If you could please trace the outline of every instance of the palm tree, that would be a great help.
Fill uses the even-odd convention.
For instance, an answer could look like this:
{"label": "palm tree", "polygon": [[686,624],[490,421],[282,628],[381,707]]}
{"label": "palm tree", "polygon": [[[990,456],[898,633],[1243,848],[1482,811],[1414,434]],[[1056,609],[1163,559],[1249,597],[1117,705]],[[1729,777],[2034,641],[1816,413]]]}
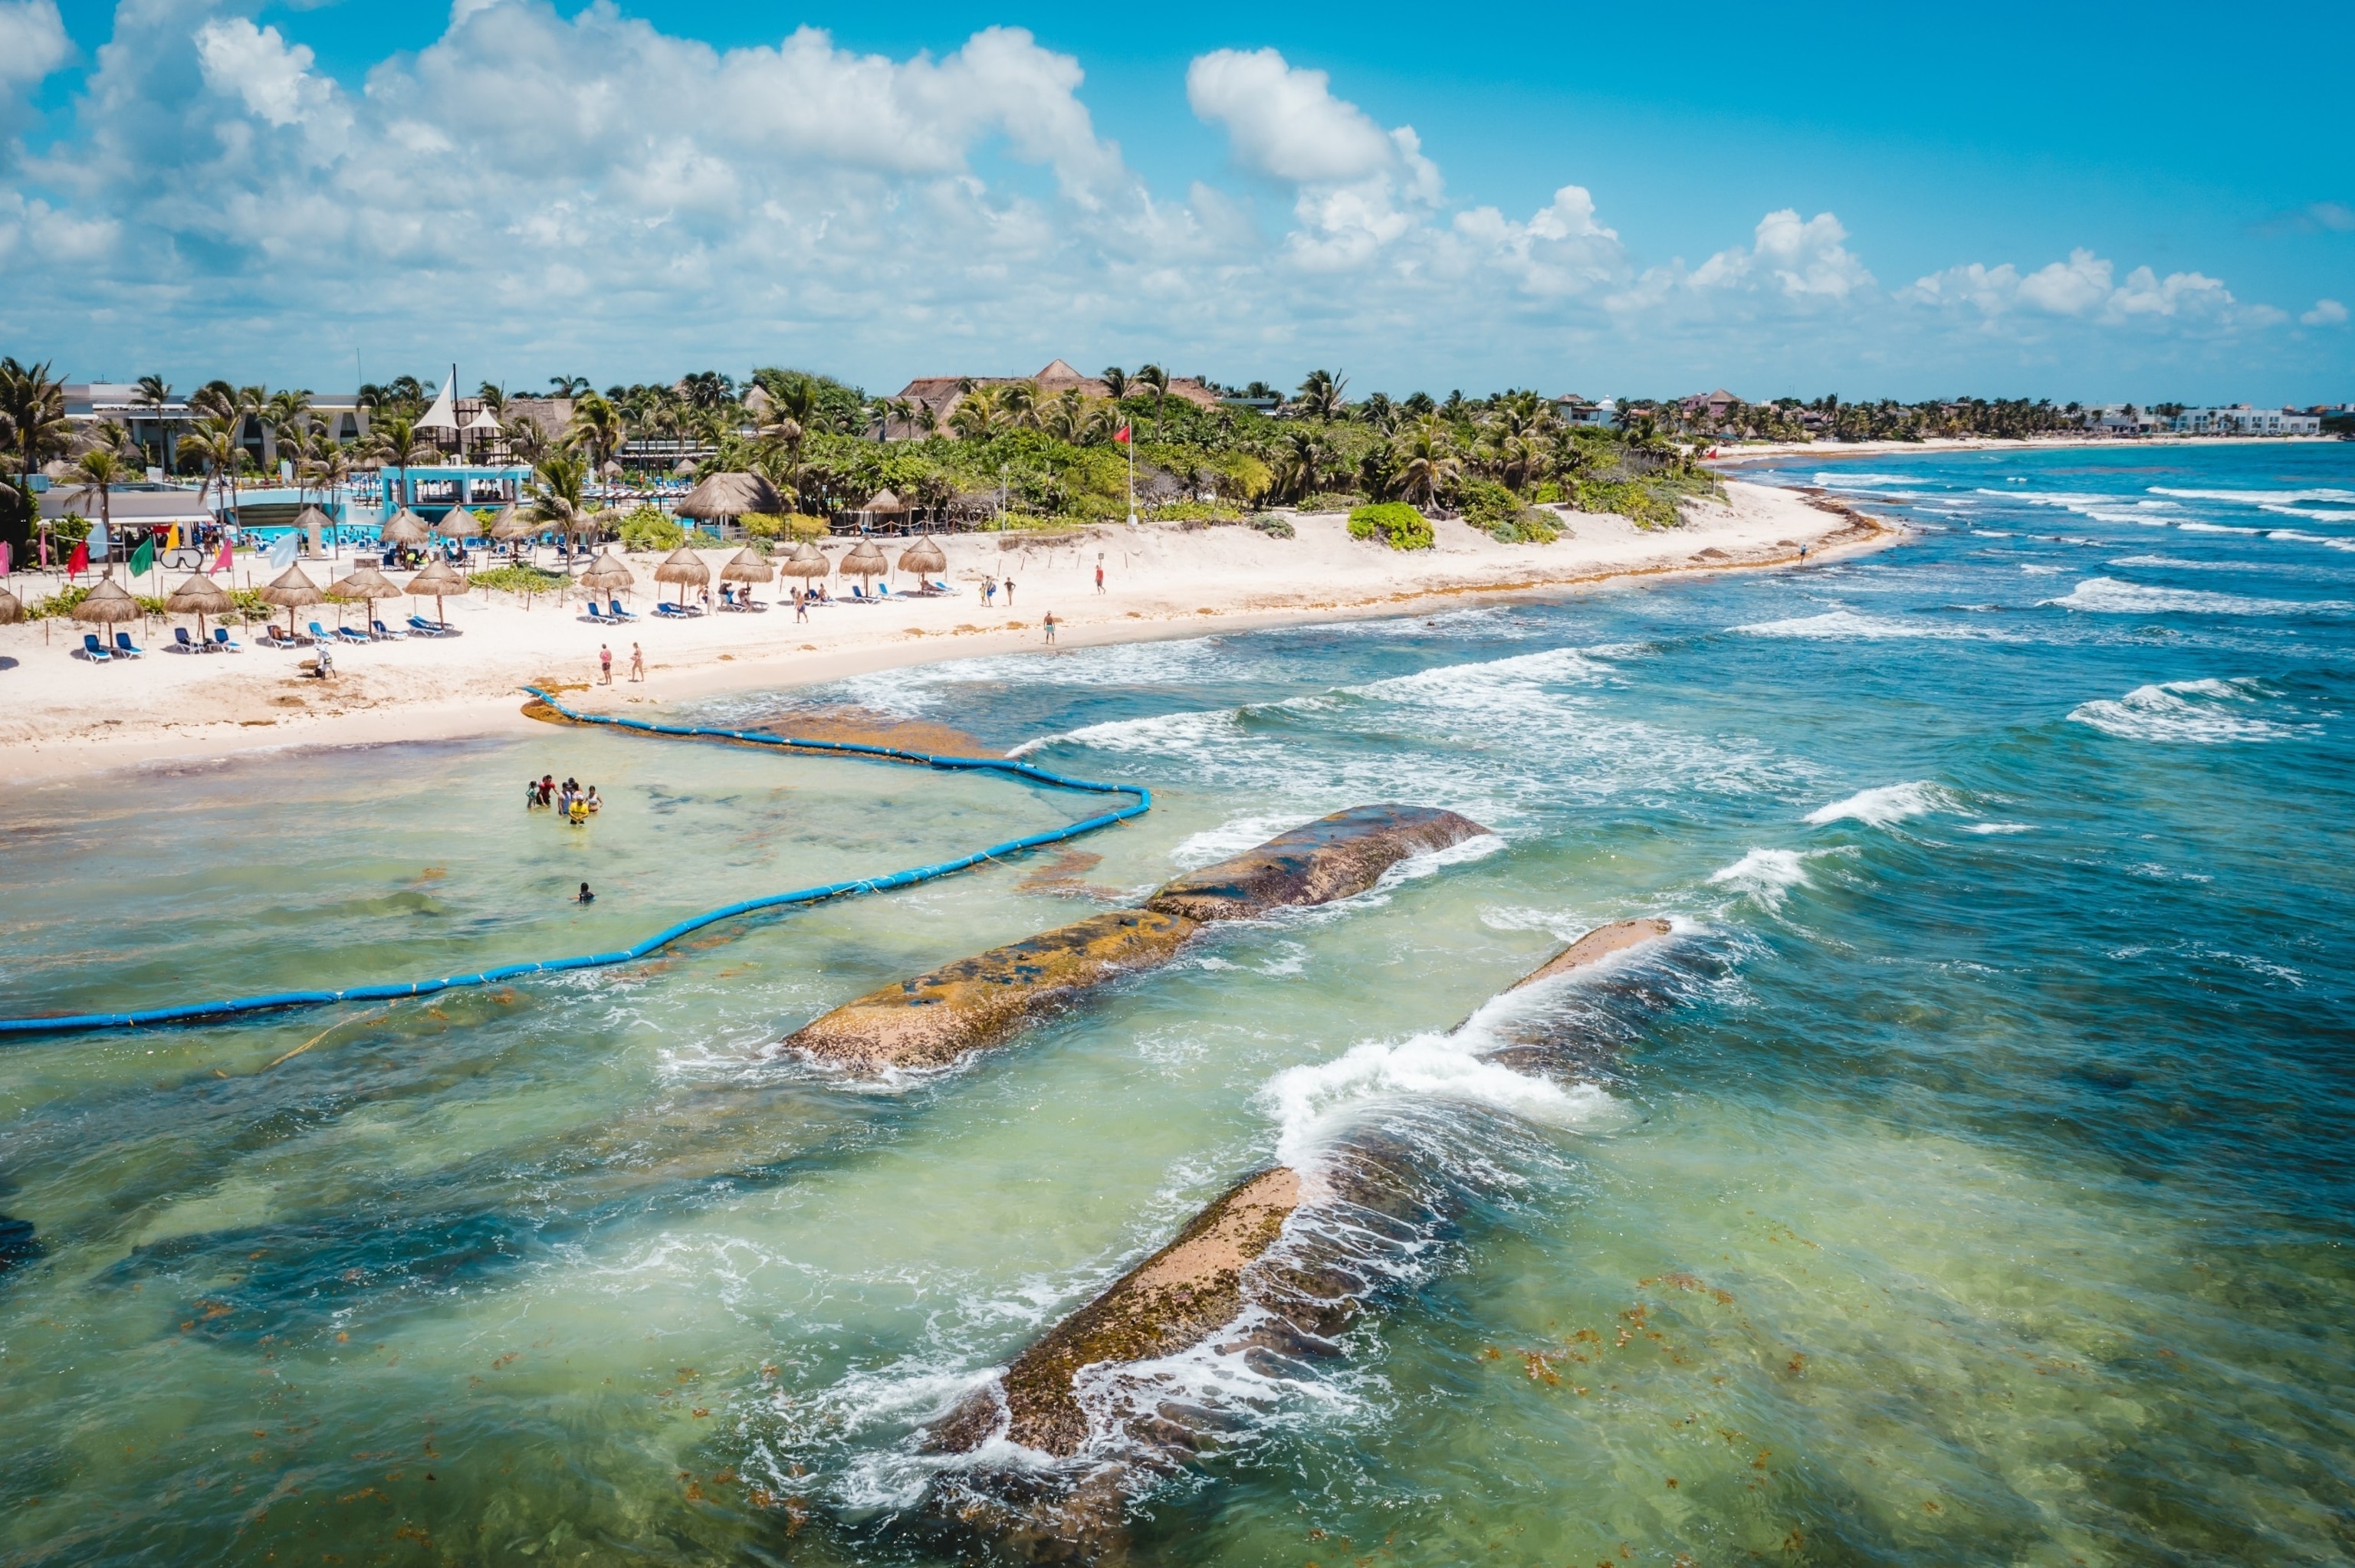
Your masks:
{"label": "palm tree", "polygon": [[537,465],[548,448],[545,432],[537,421],[527,415],[518,415],[502,421],[502,437],[511,452],[527,463]]}
{"label": "palm tree", "polygon": [[421,434],[409,416],[394,415],[375,424],[361,456],[381,469],[389,468],[402,474],[399,504],[405,507],[410,503],[406,473],[418,461],[434,456],[436,450],[431,441]]}
{"label": "palm tree", "polygon": [[1165,398],[1167,393],[1170,378],[1167,371],[1156,365],[1148,363],[1139,368],[1135,376],[1135,383],[1150,390],[1155,399],[1156,429],[1157,433]]}
{"label": "palm tree", "polygon": [[528,492],[528,503],[523,514],[532,522],[545,524],[569,536],[593,533],[596,526],[584,503],[584,465],[581,458],[558,455],[548,458],[538,465]]}
{"label": "palm tree", "polygon": [[622,411],[607,398],[590,393],[575,402],[570,423],[562,439],[562,444],[586,452],[593,472],[602,470],[604,462],[613,458],[627,439],[627,422]]}
{"label": "palm tree", "polygon": [[502,387],[490,381],[484,381],[479,385],[477,396],[485,408],[490,412],[495,419],[501,419],[505,417],[506,396]]}
{"label": "palm tree", "polygon": [[1037,383],[1031,380],[1018,380],[997,387],[999,405],[1007,423],[1013,428],[1038,428],[1039,424],[1039,389]]}
{"label": "palm tree", "polygon": [[1425,510],[1436,504],[1438,491],[1460,475],[1463,462],[1454,449],[1452,433],[1445,422],[1435,418],[1424,418],[1409,429],[1396,443],[1397,471],[1402,492],[1411,501],[1420,493]]}
{"label": "palm tree", "polygon": [[1273,464],[1278,491],[1293,501],[1301,501],[1319,489],[1319,481],[1329,464],[1330,450],[1322,439],[1310,430],[1295,429],[1288,432]]}
{"label": "palm tree", "polygon": [[591,392],[592,385],[587,377],[579,376],[553,376],[549,378],[551,389],[551,397],[561,399],[573,399]]}
{"label": "palm tree", "polygon": [[[174,389],[161,375],[149,374],[139,376],[133,400],[133,407],[150,409],[153,417],[160,418],[162,408],[171,401]],[[167,459],[160,435],[155,450],[154,460],[156,468],[166,467]]]}
{"label": "palm tree", "polygon": [[1328,419],[1339,418],[1345,406],[1342,395],[1347,384],[1346,377],[1319,368],[1311,372],[1300,387],[1297,401],[1302,411],[1315,418]]}
{"label": "palm tree", "polygon": [[17,459],[18,489],[30,506],[30,478],[48,459],[64,455],[69,447],[70,430],[65,417],[62,382],[50,377],[51,361],[26,366],[11,356],[0,360],[0,417],[5,417],[9,431],[9,444]]}
{"label": "palm tree", "polygon": [[[112,545],[110,494],[112,486],[124,482],[128,475],[125,463],[112,444],[94,447],[81,454],[71,469],[72,477],[81,482],[75,494],[83,501],[94,494],[100,502],[101,523]],[[111,576],[113,556],[119,553],[111,549],[107,574]]]}
{"label": "palm tree", "polygon": [[177,440],[175,461],[183,464],[193,458],[202,463],[206,478],[198,494],[200,505],[205,494],[217,489],[225,506],[229,505],[233,492],[233,476],[240,450],[232,424],[219,418],[207,418],[197,420],[189,430]]}
{"label": "palm tree", "polygon": [[1089,413],[1083,395],[1078,387],[1071,387],[1053,397],[1038,415],[1040,428],[1058,440],[1075,445],[1082,442],[1089,423]]}
{"label": "palm tree", "polygon": [[983,439],[995,434],[1005,419],[1000,388],[989,386],[973,387],[961,397],[951,411],[948,421],[953,431],[962,439]]}
{"label": "palm tree", "polygon": [[1122,366],[1113,366],[1105,367],[1101,377],[1106,384],[1109,397],[1116,401],[1126,396],[1130,379]]}

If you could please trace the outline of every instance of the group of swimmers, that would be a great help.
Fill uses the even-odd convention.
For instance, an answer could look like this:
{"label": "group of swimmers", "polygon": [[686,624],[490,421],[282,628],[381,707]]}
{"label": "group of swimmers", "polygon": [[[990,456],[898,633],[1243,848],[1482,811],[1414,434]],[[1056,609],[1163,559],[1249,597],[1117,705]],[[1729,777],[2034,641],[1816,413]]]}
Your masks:
{"label": "group of swimmers", "polygon": [[552,808],[558,810],[560,817],[573,826],[584,825],[590,816],[601,810],[602,802],[594,785],[582,789],[575,779],[569,778],[559,787],[549,774],[527,783],[527,809]]}

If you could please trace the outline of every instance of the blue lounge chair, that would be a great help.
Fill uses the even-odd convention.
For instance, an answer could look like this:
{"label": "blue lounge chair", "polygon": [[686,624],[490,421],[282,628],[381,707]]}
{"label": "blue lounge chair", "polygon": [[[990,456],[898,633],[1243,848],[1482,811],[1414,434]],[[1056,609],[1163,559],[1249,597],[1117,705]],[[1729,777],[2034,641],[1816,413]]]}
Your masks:
{"label": "blue lounge chair", "polygon": [[83,645],[80,654],[93,662],[110,662],[112,657],[94,633],[83,633]]}
{"label": "blue lounge chair", "polygon": [[214,651],[235,652],[241,652],[241,646],[231,640],[226,628],[216,628],[213,632],[213,641],[211,646]]}
{"label": "blue lounge chair", "polygon": [[637,619],[633,613],[624,610],[617,599],[608,598],[610,618],[617,621],[628,621]]}
{"label": "blue lounge chair", "polygon": [[311,639],[314,642],[327,642],[334,640],[333,634],[324,630],[320,622],[314,620],[306,624]]}
{"label": "blue lounge chair", "polygon": [[690,618],[692,612],[686,608],[665,602],[657,602],[655,608],[655,614],[659,619],[684,619]]}
{"label": "blue lounge chair", "polygon": [[184,653],[197,653],[204,651],[204,645],[192,638],[186,627],[174,627],[174,641],[169,651]]}
{"label": "blue lounge chair", "polygon": [[408,627],[412,632],[433,637],[440,637],[449,634],[453,629],[447,623],[432,621],[417,615],[410,615],[407,620]]}
{"label": "blue lounge chair", "polygon": [[405,632],[390,629],[379,619],[372,619],[371,625],[373,638],[379,640],[400,640],[406,636]]}
{"label": "blue lounge chair", "polygon": [[113,635],[114,647],[113,652],[116,657],[143,658],[144,652],[133,644],[128,634],[118,630]]}
{"label": "blue lounge chair", "polygon": [[607,619],[602,612],[592,599],[586,603],[586,618],[593,623],[602,626],[610,623]]}
{"label": "blue lounge chair", "polygon": [[343,642],[365,645],[371,641],[367,633],[346,627],[339,626],[336,630],[336,638]]}

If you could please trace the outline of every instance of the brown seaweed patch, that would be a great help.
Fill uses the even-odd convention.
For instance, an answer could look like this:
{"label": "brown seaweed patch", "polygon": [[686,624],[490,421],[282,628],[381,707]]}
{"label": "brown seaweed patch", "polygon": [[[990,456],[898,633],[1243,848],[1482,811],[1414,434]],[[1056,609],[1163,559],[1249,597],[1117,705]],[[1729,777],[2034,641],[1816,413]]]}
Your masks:
{"label": "brown seaweed patch", "polygon": [[787,1037],[783,1046],[822,1061],[861,1070],[946,1065],[965,1053],[999,1044],[1069,992],[1099,983],[1118,972],[1164,962],[1199,927],[1193,920],[1145,908],[1108,912],[960,960],[867,994],[838,1007]]}
{"label": "brown seaweed patch", "polygon": [[1242,1309],[1242,1271],[1273,1246],[1301,1197],[1297,1173],[1280,1166],[1251,1176],[1201,1211],[1177,1238],[1031,1346],[1007,1372],[1000,1389],[982,1389],[959,1406],[932,1432],[930,1446],[943,1452],[970,1452],[996,1431],[1002,1396],[1006,1435],[1017,1443],[1062,1457],[1075,1455],[1087,1436],[1087,1420],[1075,1394],[1074,1376],[1083,1366],[1146,1361],[1188,1350],[1234,1320]]}

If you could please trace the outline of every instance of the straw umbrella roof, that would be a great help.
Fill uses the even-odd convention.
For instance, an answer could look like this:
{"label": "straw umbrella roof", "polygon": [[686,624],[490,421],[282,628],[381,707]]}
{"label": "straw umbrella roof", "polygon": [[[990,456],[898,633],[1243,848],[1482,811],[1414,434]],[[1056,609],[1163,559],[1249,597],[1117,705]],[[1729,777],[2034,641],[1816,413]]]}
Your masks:
{"label": "straw umbrella roof", "polygon": [[71,611],[74,620],[96,623],[109,623],[138,619],[144,613],[135,598],[110,577],[101,580]]}
{"label": "straw umbrella roof", "polygon": [[432,532],[446,538],[461,539],[479,534],[482,524],[471,511],[463,505],[453,505],[431,525]]}
{"label": "straw umbrella roof", "polygon": [[293,521],[293,526],[298,529],[308,531],[314,528],[325,528],[334,526],[334,520],[315,504],[306,504]]}
{"label": "straw umbrella roof", "polygon": [[766,582],[775,577],[775,569],[756,551],[748,547],[741,550],[723,567],[720,574],[722,580],[736,582]]}
{"label": "straw umbrella roof", "polygon": [[330,593],[346,599],[383,599],[400,597],[404,591],[374,567],[362,566],[330,585]]}
{"label": "straw umbrella roof", "polygon": [[424,520],[405,505],[380,528],[380,536],[385,543],[405,546],[413,546],[424,544],[430,535]]}
{"label": "straw umbrella roof", "polygon": [[610,591],[633,587],[635,577],[626,564],[607,550],[577,579],[582,586],[594,589]]}
{"label": "straw umbrella roof", "polygon": [[838,569],[841,575],[868,577],[881,575],[889,569],[888,558],[872,540],[863,540],[841,560]]}
{"label": "straw umbrella roof", "polygon": [[533,536],[539,531],[539,525],[522,516],[516,503],[508,503],[489,526],[488,537],[503,543]]}
{"label": "straw umbrella roof", "polygon": [[898,562],[899,569],[921,573],[943,573],[947,567],[945,553],[928,535],[901,554]]}
{"label": "straw umbrella roof", "polygon": [[432,595],[437,598],[468,591],[467,580],[445,561],[435,559],[414,576],[403,590],[412,596]]}
{"label": "straw umbrella roof", "polygon": [[234,607],[231,597],[208,575],[197,573],[191,576],[165,599],[165,609],[172,614],[221,615],[230,612]]}
{"label": "straw umbrella roof", "polygon": [[775,514],[786,510],[782,497],[764,477],[754,473],[727,472],[711,474],[697,485],[677,506],[677,514],[700,519],[731,518],[753,513]]}
{"label": "straw umbrella roof", "polygon": [[0,624],[6,624],[23,620],[25,616],[25,607],[16,598],[4,588],[0,588]]}
{"label": "straw umbrella roof", "polygon": [[805,541],[779,564],[781,574],[787,576],[797,576],[806,579],[826,576],[832,569],[831,564],[825,556],[811,544]]}
{"label": "straw umbrella roof", "polygon": [[894,513],[906,510],[904,503],[889,488],[879,490],[868,499],[859,509],[864,512]]}
{"label": "straw umbrella roof", "polygon": [[324,592],[296,566],[292,566],[279,577],[257,592],[268,602],[285,608],[312,605],[324,601]]}
{"label": "straw umbrella roof", "polygon": [[709,583],[710,577],[709,567],[690,549],[684,546],[677,549],[657,567],[655,573],[655,581],[699,587]]}

